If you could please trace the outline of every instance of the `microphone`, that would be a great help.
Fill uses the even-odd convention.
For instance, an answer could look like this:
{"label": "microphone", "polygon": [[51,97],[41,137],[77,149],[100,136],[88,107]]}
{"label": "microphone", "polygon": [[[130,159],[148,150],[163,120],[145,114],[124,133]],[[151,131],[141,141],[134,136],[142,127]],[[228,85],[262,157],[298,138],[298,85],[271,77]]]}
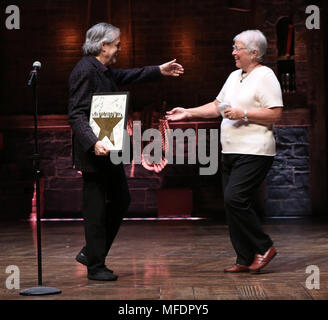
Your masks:
{"label": "microphone", "polygon": [[36,60],[33,64],[33,66],[34,70],[38,70],[41,69],[41,62],[37,61]]}
{"label": "microphone", "polygon": [[41,69],[41,63],[39,61],[35,61],[33,64],[33,70],[30,72],[28,80],[28,86],[31,86],[35,79],[37,75],[37,71]]}

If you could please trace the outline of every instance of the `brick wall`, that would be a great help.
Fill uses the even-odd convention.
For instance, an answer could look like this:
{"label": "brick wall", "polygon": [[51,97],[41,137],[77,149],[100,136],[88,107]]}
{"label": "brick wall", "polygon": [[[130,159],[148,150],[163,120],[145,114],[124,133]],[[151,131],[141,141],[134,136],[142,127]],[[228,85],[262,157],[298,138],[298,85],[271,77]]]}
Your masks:
{"label": "brick wall", "polygon": [[308,69],[307,46],[306,40],[309,35],[305,25],[305,21],[307,16],[305,13],[306,6],[304,1],[300,0],[296,0],[291,2],[285,1],[266,1],[264,0],[259,2],[266,8],[261,29],[267,37],[268,43],[268,54],[266,58],[267,65],[274,69],[277,75],[277,59],[278,55],[277,44],[277,35],[276,26],[280,19],[285,17],[289,17],[294,26],[294,31],[295,35],[294,42],[294,48],[295,54],[294,58],[295,64],[295,69],[296,93],[284,94],[284,104],[290,108],[307,108],[308,106],[307,102],[309,98],[309,88],[313,85],[309,82]]}
{"label": "brick wall", "polygon": [[[277,55],[277,37],[275,27],[280,18],[290,15],[295,27],[295,49],[297,97],[286,97],[289,107],[306,107],[307,89],[312,84],[308,82],[307,55],[306,49],[307,33],[304,23],[306,17],[304,1],[270,1],[262,0],[254,1],[170,0],[163,2],[151,0],[100,0],[96,1],[78,0],[32,0],[28,1],[16,0],[21,12],[21,30],[6,30],[4,23],[0,24],[2,43],[1,57],[5,64],[1,74],[1,82],[10,84],[1,93],[3,105],[0,114],[32,114],[33,110],[30,105],[31,94],[25,83],[33,62],[39,59],[42,63],[42,69],[40,73],[40,114],[65,114],[67,110],[67,81],[72,68],[82,55],[81,49],[87,28],[94,23],[106,20],[121,28],[122,51],[116,66],[126,68],[151,64],[159,64],[175,58],[185,66],[185,76],[180,79],[166,79],[160,83],[140,85],[121,89],[131,89],[131,111],[140,111],[148,105],[157,110],[164,99],[171,106],[181,105],[193,106],[205,103],[215,98],[229,73],[235,69],[231,53],[232,38],[238,33],[248,28],[260,28],[266,34],[269,44],[266,62],[271,68],[276,69]],[[12,1],[6,0],[1,3],[0,12],[4,13],[6,7]],[[229,9],[228,5],[245,9],[237,11]]]}
{"label": "brick wall", "polygon": [[[22,0],[12,1],[1,1],[0,12],[3,18],[0,23],[1,45],[0,57],[2,62],[1,83],[7,85],[1,87],[2,106],[0,114],[33,114],[33,109],[31,105],[31,90],[27,86],[27,80],[34,61],[39,60],[42,64],[42,68],[39,74],[39,114],[65,114],[67,110],[67,83],[69,74],[73,66],[81,55],[81,47],[86,27],[87,1],[68,0],[70,1],[32,0],[26,1]],[[20,8],[21,30],[7,30],[5,26],[5,7],[13,3]]]}
{"label": "brick wall", "polygon": [[[80,175],[72,168],[71,145],[71,131],[68,126],[52,127],[50,126],[44,127],[41,119],[41,126],[38,133],[38,141],[40,156],[40,169],[42,182],[41,195],[45,216],[51,217],[52,216],[61,217],[70,216],[76,214],[80,215],[81,209],[81,202],[82,180]],[[17,125],[18,128],[13,128],[9,126],[3,130],[3,141],[4,147],[1,152],[0,175],[0,196],[1,202],[0,215],[2,219],[28,218],[32,210],[32,198],[34,190],[34,169],[33,162],[34,146],[35,142],[33,128],[33,118],[20,117],[22,125]],[[14,118],[7,118],[13,121],[20,121]],[[50,120],[46,118],[46,123]]]}
{"label": "brick wall", "polygon": [[[296,94],[284,94],[286,110],[310,109],[303,124],[297,116],[286,126],[280,126],[276,131],[278,155],[268,179],[267,191],[268,203],[266,207],[268,215],[304,215],[310,212],[309,188],[318,188],[310,184],[313,167],[311,156],[312,139],[319,139],[326,133],[316,130],[316,137],[312,137],[312,113],[316,114],[318,102],[320,98],[316,89],[314,56],[320,57],[320,34],[307,31],[304,26],[306,0],[284,1],[259,0],[255,1],[169,0],[164,2],[149,0],[100,0],[96,1],[78,0],[18,0],[14,2],[21,8],[21,30],[6,30],[4,23],[0,23],[1,43],[0,58],[3,63],[0,81],[8,85],[1,86],[1,115],[21,115],[32,114],[31,91],[25,84],[33,62],[39,59],[43,65],[40,74],[39,99],[39,112],[43,115],[64,115],[67,111],[67,80],[71,70],[81,56],[81,49],[87,28],[95,23],[107,20],[121,28],[122,51],[116,66],[126,68],[148,64],[157,64],[176,58],[185,66],[185,75],[178,79],[165,79],[157,83],[139,85],[121,89],[131,91],[130,112],[144,110],[151,112],[160,107],[165,99],[169,106],[196,106],[214,99],[229,73],[235,69],[231,54],[232,38],[244,29],[259,28],[267,35],[269,46],[266,63],[275,70],[277,65],[277,38],[275,27],[280,18],[290,16],[295,26],[295,42]],[[58,210],[57,198],[64,199],[68,210],[79,210],[79,205],[69,204],[71,199],[78,196],[81,185],[80,177],[70,169],[69,141],[69,131],[55,130],[41,133],[42,148],[46,148],[47,157],[41,160],[45,181],[46,210],[50,212]],[[19,187],[19,194],[31,195],[30,180],[32,138],[31,133],[19,136],[23,132],[5,131],[0,127],[1,155],[7,155],[1,161],[1,199],[6,202],[15,192],[15,182]],[[182,185],[174,173],[176,168],[167,168],[168,178],[146,174],[141,167],[137,169],[137,177],[128,181],[134,193],[132,206],[136,211],[156,208],[155,191],[157,187],[172,187]],[[215,177],[203,180],[194,180],[188,168],[181,169],[182,181],[193,184],[199,208],[219,210],[220,205],[210,201],[220,194],[220,187]],[[5,21],[5,7],[13,2],[5,0],[0,3],[0,11]],[[30,211],[18,200],[17,210]],[[7,179],[12,181],[12,189],[5,189]],[[285,197],[290,193],[294,202]],[[76,197],[76,203],[80,203],[80,199]]]}
{"label": "brick wall", "polygon": [[[274,130],[277,144],[277,153],[275,160],[266,180],[262,194],[265,205],[263,209],[266,216],[303,216],[311,214],[309,148],[309,126],[279,126]],[[147,170],[141,165],[125,165],[126,174],[132,198],[128,216],[156,216],[158,211],[158,190],[165,189],[178,189],[191,190],[193,197],[192,205],[193,209],[193,215],[219,218],[223,218],[223,209],[220,168],[215,175],[203,176],[198,175],[200,164],[187,165],[187,145],[185,145],[185,154],[184,165],[167,165],[163,171],[159,174]],[[82,205],[82,176],[72,169],[71,154],[71,132],[68,126],[61,128],[44,129],[39,130],[39,142],[41,157],[41,176],[44,180],[44,188],[43,193],[45,217],[80,217]],[[33,130],[25,128],[24,130],[4,130],[4,143],[5,147],[2,153],[0,194],[2,206],[0,212],[2,217],[29,216],[33,189],[33,177],[32,156],[34,148]],[[209,135],[206,143],[209,145]]]}
{"label": "brick wall", "polygon": [[[74,0],[34,0],[26,1],[18,0],[14,3],[19,6],[21,13],[21,30],[6,30],[4,23],[0,24],[0,31],[4,44],[1,54],[2,60],[6,62],[1,74],[1,82],[11,84],[1,93],[3,104],[0,114],[32,114],[33,110],[30,105],[31,94],[25,83],[34,60],[40,60],[42,64],[39,83],[40,114],[65,114],[67,110],[67,82],[70,72],[81,56],[81,48],[88,25],[105,20],[110,15],[112,23],[122,29],[122,51],[116,67],[131,67],[162,63],[175,58],[184,65],[186,72],[183,79],[166,79],[160,83],[139,85],[132,90],[131,101],[131,109],[137,111],[148,105],[158,108],[165,99],[170,106],[175,105],[193,106],[214,99],[227,76],[234,68],[231,52],[232,39],[234,35],[249,26],[250,12],[237,12],[228,10],[224,2],[209,0],[198,1],[184,0],[175,1],[169,0],[164,2],[148,0],[92,1],[89,13],[90,17],[88,22],[88,1]],[[12,4],[9,0],[1,1],[0,13],[4,13],[7,5]]]}
{"label": "brick wall", "polygon": [[[218,200],[222,195],[219,170],[214,176],[199,176],[199,164],[187,165],[187,147],[185,147],[185,155],[184,164],[178,165],[167,165],[160,174],[147,170],[141,165],[125,165],[125,169],[131,196],[131,203],[127,217],[153,217],[158,215],[158,190],[165,189],[180,189],[189,190],[193,193],[192,207],[194,215],[209,216],[213,215],[219,217],[223,214],[222,203]],[[39,124],[39,130],[38,134],[40,158],[40,169],[44,187],[41,191],[41,196],[44,207],[43,217],[81,217],[82,201],[82,176],[72,168],[71,147],[71,129],[65,124],[65,117],[61,116],[54,119],[41,117]],[[31,212],[32,197],[34,189],[33,166],[34,140],[32,117],[21,117],[16,121],[21,123],[3,130],[4,147],[1,151],[0,176],[0,198],[2,206],[0,208],[0,219],[28,218]],[[54,124],[52,126],[46,125],[47,121]],[[211,125],[217,128],[217,122]],[[206,141],[209,146],[209,134]],[[57,121],[58,125],[54,125]]]}

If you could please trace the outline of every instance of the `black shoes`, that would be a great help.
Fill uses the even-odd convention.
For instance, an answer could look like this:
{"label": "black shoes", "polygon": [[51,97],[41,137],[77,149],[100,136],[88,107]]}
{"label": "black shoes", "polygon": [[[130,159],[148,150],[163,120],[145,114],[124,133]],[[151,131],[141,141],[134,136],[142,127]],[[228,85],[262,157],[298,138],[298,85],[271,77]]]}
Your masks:
{"label": "black shoes", "polygon": [[105,267],[93,272],[91,272],[89,271],[87,276],[89,280],[108,281],[116,281],[118,278],[113,272]]}
{"label": "black shoes", "polygon": [[86,266],[88,265],[88,263],[86,255],[81,251],[77,254],[77,255],[75,259],[76,259],[76,261]]}
{"label": "black shoes", "polygon": [[[103,268],[96,272],[88,272],[88,278],[92,280],[112,281],[118,280],[116,279],[119,278],[115,275],[114,275],[113,271],[104,266]],[[88,262],[87,257],[81,250],[77,255],[75,259],[76,259],[76,261],[86,266],[88,266]],[[112,275],[108,275],[109,272]]]}

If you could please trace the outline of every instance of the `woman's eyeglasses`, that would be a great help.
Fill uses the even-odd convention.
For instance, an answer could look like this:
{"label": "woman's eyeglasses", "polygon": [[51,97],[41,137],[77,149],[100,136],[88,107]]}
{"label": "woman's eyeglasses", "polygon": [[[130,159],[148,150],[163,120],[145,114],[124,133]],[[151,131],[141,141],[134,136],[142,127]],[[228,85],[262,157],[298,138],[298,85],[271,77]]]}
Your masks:
{"label": "woman's eyeglasses", "polygon": [[245,47],[240,47],[233,45],[232,47],[233,51],[237,51],[238,52],[242,50],[243,49],[248,49]]}

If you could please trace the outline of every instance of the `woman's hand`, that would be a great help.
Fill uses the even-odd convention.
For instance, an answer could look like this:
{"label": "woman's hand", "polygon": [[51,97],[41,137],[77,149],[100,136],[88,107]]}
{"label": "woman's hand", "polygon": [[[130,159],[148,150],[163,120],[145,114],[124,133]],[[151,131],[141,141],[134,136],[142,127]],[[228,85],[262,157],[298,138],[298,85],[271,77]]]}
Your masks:
{"label": "woman's hand", "polygon": [[170,121],[174,121],[185,120],[189,119],[191,116],[187,109],[179,107],[178,107],[166,112],[166,119]]}
{"label": "woman's hand", "polygon": [[184,69],[181,64],[176,63],[176,59],[175,59],[171,61],[163,64],[159,66],[161,71],[162,75],[167,76],[172,76],[177,77],[183,74],[184,73]]}
{"label": "woman's hand", "polygon": [[237,108],[227,108],[224,112],[225,117],[231,120],[240,120],[244,118],[244,110]]}

